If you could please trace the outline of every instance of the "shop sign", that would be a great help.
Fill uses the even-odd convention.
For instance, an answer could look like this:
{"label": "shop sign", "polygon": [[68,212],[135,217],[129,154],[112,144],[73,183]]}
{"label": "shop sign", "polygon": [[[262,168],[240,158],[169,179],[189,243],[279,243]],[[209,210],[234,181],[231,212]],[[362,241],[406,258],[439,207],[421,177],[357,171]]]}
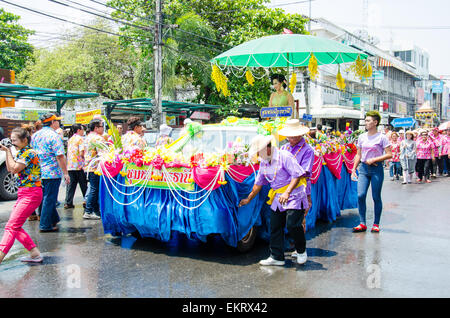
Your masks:
{"label": "shop sign", "polygon": [[205,120],[210,120],[211,115],[208,112],[194,111],[192,115],[191,114],[190,119]]}
{"label": "shop sign", "polygon": [[303,115],[302,119],[306,121],[312,121],[313,117],[312,115],[304,114]]}
{"label": "shop sign", "polygon": [[[135,185],[144,186],[149,188],[170,189],[166,177],[162,175],[159,170],[153,169],[149,166],[146,165],[139,167],[132,163],[127,165],[127,173],[125,180],[127,185]],[[171,183],[175,183],[170,187],[180,191],[180,188],[187,191],[195,191],[195,183],[191,179],[191,168],[180,167],[182,168],[167,168],[167,170]],[[162,180],[155,180],[154,176],[159,176],[163,176]]]}
{"label": "shop sign", "polygon": [[290,117],[292,114],[292,107],[288,106],[286,107],[265,107],[261,108],[260,113],[261,118],[265,118],[282,117]]}
{"label": "shop sign", "polygon": [[407,104],[405,102],[399,101],[397,99],[396,103],[396,107],[397,113],[402,114],[407,114]]}
{"label": "shop sign", "polygon": [[101,109],[96,109],[94,110],[82,112],[77,112],[75,116],[75,122],[79,124],[89,124],[89,123],[93,118],[96,115],[101,115]]}
{"label": "shop sign", "polygon": [[443,81],[433,81],[432,84],[432,93],[443,93]]}

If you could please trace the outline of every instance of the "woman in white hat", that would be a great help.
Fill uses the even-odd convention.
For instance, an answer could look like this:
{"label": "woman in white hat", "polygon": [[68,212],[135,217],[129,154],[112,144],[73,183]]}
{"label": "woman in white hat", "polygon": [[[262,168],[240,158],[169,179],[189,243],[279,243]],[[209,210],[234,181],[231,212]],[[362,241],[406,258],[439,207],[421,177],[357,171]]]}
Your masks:
{"label": "woman in white hat", "polygon": [[402,184],[412,183],[412,176],[414,173],[417,159],[416,150],[416,143],[414,140],[414,135],[413,131],[406,131],[405,135],[405,139],[401,142],[400,147],[400,161],[403,171],[403,176],[404,182],[403,180]]}
{"label": "woman in white hat", "polygon": [[247,198],[240,201],[239,207],[248,204],[259,192],[264,185],[270,184],[271,189],[268,195],[269,199],[268,203],[271,207],[272,212],[270,222],[270,250],[271,254],[269,258],[264,260],[260,261],[260,265],[275,265],[282,266],[285,264],[284,255],[284,229],[286,225],[290,236],[294,239],[296,251],[298,255],[297,260],[298,264],[303,264],[307,261],[305,233],[301,227],[304,215],[304,211],[308,208],[308,203],[305,190],[306,184],[306,178],[303,177],[306,173],[302,167],[297,162],[292,154],[284,150],[280,150],[270,144],[274,137],[258,135],[252,141],[250,150],[250,154],[257,154],[260,162],[260,169],[255,181],[255,185]]}
{"label": "woman in white hat", "polygon": [[172,133],[172,128],[165,124],[162,124],[160,127],[160,135],[157,140],[155,146],[156,148],[159,147],[166,145],[167,145],[173,142],[173,140],[170,136],[171,131]]}

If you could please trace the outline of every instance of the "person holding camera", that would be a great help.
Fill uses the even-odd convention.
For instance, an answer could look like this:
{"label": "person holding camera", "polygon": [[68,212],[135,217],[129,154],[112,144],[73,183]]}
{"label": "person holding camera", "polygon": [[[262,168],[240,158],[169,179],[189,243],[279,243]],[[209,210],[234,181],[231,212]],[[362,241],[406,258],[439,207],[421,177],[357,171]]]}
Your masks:
{"label": "person holding camera", "polygon": [[59,223],[60,219],[56,208],[56,204],[58,200],[58,195],[62,177],[64,177],[66,184],[70,184],[70,179],[67,168],[67,164],[63,141],[56,131],[60,126],[60,121],[63,117],[58,117],[52,113],[47,113],[41,117],[43,128],[35,133],[32,138],[31,144],[32,148],[36,150],[40,159],[41,167],[43,194],[42,206],[40,216],[40,232],[49,232],[58,231],[57,223]]}
{"label": "person holding camera", "polygon": [[[28,218],[41,203],[43,197],[43,193],[41,185],[41,178],[40,161],[37,152],[30,147],[30,142],[31,138],[29,132],[23,128],[15,128],[11,134],[11,140],[7,139],[2,140],[0,150],[6,152],[6,165],[9,172],[18,175],[19,188],[18,191],[18,197],[5,228],[3,236],[0,245],[0,264],[13,245],[16,239],[30,252],[30,256],[22,258],[21,261],[38,263],[44,261],[38,248],[29,235],[22,227]],[[18,152],[14,159],[11,150],[11,146],[15,146]]]}

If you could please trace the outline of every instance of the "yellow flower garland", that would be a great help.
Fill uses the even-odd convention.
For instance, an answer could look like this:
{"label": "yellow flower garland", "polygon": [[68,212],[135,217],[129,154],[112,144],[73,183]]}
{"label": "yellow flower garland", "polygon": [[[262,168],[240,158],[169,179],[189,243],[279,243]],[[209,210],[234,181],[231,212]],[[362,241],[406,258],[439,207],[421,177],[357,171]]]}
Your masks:
{"label": "yellow flower garland", "polygon": [[312,52],[311,55],[309,62],[308,68],[310,75],[311,80],[314,81],[318,73],[318,62],[316,58]]}
{"label": "yellow flower garland", "polygon": [[213,65],[212,68],[211,78],[212,80],[216,85],[217,90],[218,92],[222,92],[224,96],[229,96],[230,94],[227,84],[228,78],[225,76],[217,65]]}
{"label": "yellow flower garland", "polygon": [[250,70],[247,70],[245,74],[247,82],[252,86],[254,85],[255,79],[254,79],[252,74]]}
{"label": "yellow flower garland", "polygon": [[296,84],[297,82],[297,77],[295,72],[293,72],[289,82],[289,87],[292,95],[294,93]]}

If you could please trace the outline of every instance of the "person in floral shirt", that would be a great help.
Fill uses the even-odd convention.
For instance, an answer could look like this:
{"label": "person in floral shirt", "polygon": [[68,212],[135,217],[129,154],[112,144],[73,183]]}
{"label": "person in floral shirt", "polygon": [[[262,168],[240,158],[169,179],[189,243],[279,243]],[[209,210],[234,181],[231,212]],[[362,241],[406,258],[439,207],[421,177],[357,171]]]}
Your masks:
{"label": "person in floral shirt", "polygon": [[402,176],[402,170],[400,162],[400,141],[398,140],[398,136],[397,132],[393,131],[391,134],[391,144],[392,158],[388,161],[390,161],[390,173],[391,181],[394,181],[394,176],[398,181],[401,174]]}
{"label": "person in floral shirt", "polygon": [[73,200],[77,185],[79,184],[82,192],[83,198],[85,197],[87,190],[87,180],[86,175],[84,171],[84,155],[85,151],[84,142],[84,136],[85,132],[84,127],[80,124],[74,124],[71,128],[71,132],[72,136],[68,140],[67,152],[68,166],[68,170],[70,178],[70,183],[67,188],[66,193],[66,197],[65,204],[64,208],[68,209],[73,207],[74,209]]}
{"label": "person in floral shirt", "polygon": [[126,150],[129,148],[133,148],[137,147],[143,150],[146,146],[146,143],[142,136],[144,128],[143,129],[143,124],[138,117],[131,117],[127,122],[129,132],[122,136],[122,141],[123,149]]}
{"label": "person in floral shirt", "polygon": [[421,130],[418,138],[417,139],[417,162],[416,166],[418,173],[418,178],[417,182],[422,182],[422,180],[425,176],[426,183],[431,183],[430,176],[431,178],[432,163],[435,159],[434,148],[434,142],[430,139],[426,130]]}
{"label": "person in floral shirt", "polygon": [[88,219],[100,219],[100,210],[98,201],[99,197],[99,187],[100,177],[95,173],[98,168],[98,161],[96,160],[98,156],[103,150],[98,145],[107,142],[103,136],[104,134],[104,122],[100,119],[93,119],[89,124],[89,128],[90,132],[86,138],[84,145],[85,149],[85,160],[84,169],[88,176],[89,185],[90,185],[86,201],[85,214],[84,212],[83,218]]}
{"label": "person in floral shirt", "polygon": [[43,193],[43,197],[40,216],[40,228],[41,232],[49,232],[59,230],[56,226],[60,219],[56,207],[57,199],[62,177],[64,177],[66,184],[70,183],[70,178],[68,173],[64,147],[62,137],[55,132],[60,126],[60,121],[63,117],[58,117],[52,113],[47,113],[40,118],[44,127],[32,135],[31,147],[36,150],[39,157],[41,168]]}
{"label": "person in floral shirt", "polygon": [[41,203],[43,197],[43,193],[41,185],[41,173],[39,157],[36,151],[31,148],[29,144],[31,139],[29,132],[23,128],[16,128],[12,131],[11,138],[12,144],[19,150],[14,160],[10,147],[0,146],[0,150],[6,152],[6,164],[7,170],[11,173],[17,174],[19,182],[18,197],[5,228],[3,236],[0,245],[0,264],[13,245],[16,239],[30,252],[30,256],[20,259],[25,262],[42,262],[43,259],[38,248],[29,235],[22,227],[28,218]]}

